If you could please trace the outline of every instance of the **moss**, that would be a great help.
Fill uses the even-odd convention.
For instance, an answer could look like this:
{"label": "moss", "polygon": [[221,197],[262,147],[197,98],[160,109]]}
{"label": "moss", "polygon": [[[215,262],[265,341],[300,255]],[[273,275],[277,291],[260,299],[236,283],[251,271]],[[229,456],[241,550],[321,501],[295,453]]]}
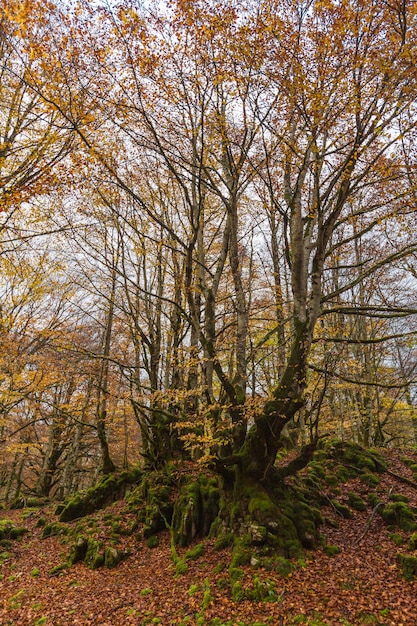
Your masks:
{"label": "moss", "polygon": [[26,527],[22,527],[16,526],[12,520],[5,519],[0,521],[0,541],[9,540],[15,540],[21,537],[25,534],[29,532],[29,531]]}
{"label": "moss", "polygon": [[417,533],[413,533],[409,539],[408,544],[408,548],[413,551],[417,549]]}
{"label": "moss", "polygon": [[390,539],[398,546],[404,545],[405,541],[401,534],[395,533],[391,533],[389,536]]}
{"label": "moss", "polygon": [[369,487],[373,487],[378,485],[380,481],[378,477],[371,473],[367,473],[360,475],[360,481],[364,484]]}
{"label": "moss", "polygon": [[242,583],[239,581],[237,581],[232,584],[231,591],[232,600],[235,602],[240,602],[246,599],[246,595],[245,590]]}
{"label": "moss", "polygon": [[215,542],[214,547],[215,550],[221,550],[228,547],[232,546],[234,541],[234,534],[231,532],[218,536]]}
{"label": "moss", "polygon": [[323,548],[323,552],[328,556],[334,556],[340,553],[340,550],[338,546],[332,545],[325,545]]}
{"label": "moss", "polygon": [[320,463],[313,461],[308,465],[308,472],[315,477],[319,478],[320,479],[325,479],[326,477],[326,472],[324,468]]}
{"label": "moss", "polygon": [[181,575],[186,574],[188,570],[188,566],[185,561],[181,560],[178,560],[175,566],[176,575],[178,576]]}
{"label": "moss", "polygon": [[276,601],[278,597],[275,581],[268,579],[261,579],[259,575],[253,577],[253,584],[252,588],[245,589],[245,595],[247,599],[256,602],[268,602]]}
{"label": "moss", "polygon": [[200,485],[197,481],[188,485],[180,494],[175,504],[172,519],[172,524],[175,542],[182,546],[189,545],[196,536],[200,528],[201,514],[202,509]]}
{"label": "moss", "polygon": [[231,563],[232,568],[248,565],[250,564],[253,551],[250,547],[250,538],[241,538],[236,541],[233,549]]}
{"label": "moss", "polygon": [[135,469],[129,472],[125,471],[120,473],[107,475],[100,480],[97,485],[83,492],[75,494],[64,503],[58,506],[55,512],[58,515],[61,522],[67,522],[90,514],[112,502],[122,498],[125,494],[128,486],[139,482],[143,475],[141,470]]}
{"label": "moss", "polygon": [[336,470],[336,475],[342,483],[345,483],[356,476],[356,473],[352,470],[342,465],[340,465]]}
{"label": "moss", "polygon": [[336,520],[332,519],[328,517],[325,517],[324,520],[325,525],[332,528],[339,528],[339,522]]}
{"label": "moss", "polygon": [[382,501],[379,495],[375,492],[370,492],[368,495],[368,503],[373,507],[374,507],[381,503]]}
{"label": "moss", "polygon": [[349,507],[340,503],[336,500],[332,500],[332,503],[335,509],[343,518],[347,519],[351,519],[353,516],[352,512],[349,508]]}
{"label": "moss", "polygon": [[373,472],[382,472],[386,471],[387,467],[385,460],[376,450],[368,450],[353,442],[345,442],[330,440],[323,445],[328,454],[328,457],[349,466],[351,471],[355,474],[362,473],[354,470],[362,470]]}
{"label": "moss", "polygon": [[44,526],[41,536],[41,539],[45,539],[50,537],[64,534],[68,534],[69,530],[67,527],[62,524],[56,522],[52,522]]}
{"label": "moss", "polygon": [[79,535],[71,546],[70,551],[68,557],[68,562],[70,566],[85,559],[86,554],[88,546],[88,540],[84,535]]}
{"label": "moss", "polygon": [[147,547],[151,549],[156,548],[159,544],[159,539],[158,535],[152,535],[147,539],[146,543]]}
{"label": "moss", "polygon": [[191,549],[187,551],[184,557],[186,561],[189,560],[197,560],[203,555],[205,551],[205,547],[204,545],[200,543],[195,546]]}
{"label": "moss", "polygon": [[121,562],[125,555],[112,547],[106,547],[104,554],[104,563],[105,567],[110,568],[114,567]]}
{"label": "moss", "polygon": [[42,517],[40,517],[37,521],[35,525],[36,528],[41,528],[45,526],[47,522],[46,518]]}
{"label": "moss", "polygon": [[48,575],[51,577],[59,575],[63,570],[68,569],[69,565],[68,563],[63,563],[56,566],[55,566],[49,570]]}
{"label": "moss", "polygon": [[98,540],[93,538],[89,538],[88,541],[86,552],[84,560],[87,566],[91,569],[96,569],[104,565],[105,558],[103,546],[102,542]]}
{"label": "moss", "polygon": [[409,502],[409,498],[406,496],[402,494],[396,493],[392,494],[391,493],[390,499],[391,501],[396,502],[402,502],[407,503]]}
{"label": "moss", "polygon": [[417,526],[414,513],[411,508],[407,506],[404,502],[392,502],[380,508],[379,512],[386,524],[397,526],[404,531],[411,532],[417,529]]}
{"label": "moss", "polygon": [[244,577],[244,572],[241,568],[237,567],[231,565],[229,568],[229,577],[231,582],[239,581],[243,579]]}
{"label": "moss", "polygon": [[281,576],[286,577],[294,571],[294,566],[292,562],[282,557],[275,557],[273,561],[273,568],[275,572],[276,572]]}
{"label": "moss", "polygon": [[360,511],[365,511],[367,507],[366,503],[363,500],[359,495],[353,492],[349,492],[348,495],[348,502],[349,506],[355,510]]}
{"label": "moss", "polygon": [[332,473],[331,474],[327,474],[325,477],[325,481],[328,486],[331,487],[337,487],[339,484],[339,479],[337,475]]}
{"label": "moss", "polygon": [[412,556],[404,554],[398,553],[397,555],[405,580],[409,581],[413,580],[417,575],[417,557]]}

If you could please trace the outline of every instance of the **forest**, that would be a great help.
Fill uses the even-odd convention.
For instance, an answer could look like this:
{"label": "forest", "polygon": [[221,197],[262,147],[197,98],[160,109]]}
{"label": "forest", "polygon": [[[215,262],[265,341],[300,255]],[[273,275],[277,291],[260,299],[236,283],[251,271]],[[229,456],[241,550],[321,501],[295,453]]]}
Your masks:
{"label": "forest", "polygon": [[[90,513],[70,510],[71,502],[86,507],[81,494],[111,484],[119,495],[153,476],[188,474],[197,481],[178,484],[177,509],[169,506],[162,491],[146,489],[145,537],[170,527],[178,544],[187,545],[197,535],[227,536],[227,529],[290,558],[302,547],[317,545],[318,512],[298,486],[298,474],[327,449],[357,468],[383,470],[379,450],[416,450],[417,441],[417,4],[411,0],[149,0],[1,0],[0,27],[0,505],[9,509],[33,503],[60,502],[61,522]],[[306,526],[292,523],[301,516]]]}

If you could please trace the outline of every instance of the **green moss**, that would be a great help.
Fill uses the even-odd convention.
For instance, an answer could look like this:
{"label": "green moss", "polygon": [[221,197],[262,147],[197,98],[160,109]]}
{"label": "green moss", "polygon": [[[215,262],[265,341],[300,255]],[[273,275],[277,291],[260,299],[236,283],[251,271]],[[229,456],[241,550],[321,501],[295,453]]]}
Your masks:
{"label": "green moss", "polygon": [[112,547],[106,547],[104,554],[104,563],[105,567],[110,568],[114,567],[120,563],[123,559],[125,555]]}
{"label": "green moss", "polygon": [[232,554],[231,565],[232,568],[248,565],[250,564],[253,551],[250,546],[250,539],[246,538],[239,538],[235,543]]}
{"label": "green moss", "polygon": [[411,550],[417,550],[417,533],[413,533],[409,539],[408,544],[408,548]]}
{"label": "green moss", "polygon": [[93,538],[89,538],[88,541],[87,548],[84,560],[87,566],[91,569],[96,569],[104,565],[105,558],[103,546],[102,542],[98,540]]}
{"label": "green moss", "polygon": [[46,518],[42,517],[40,517],[37,521],[35,525],[36,528],[40,528],[45,526],[47,522]]}
{"label": "green moss", "polygon": [[147,547],[151,549],[156,548],[159,544],[159,539],[158,535],[152,535],[147,539],[146,543]]}
{"label": "green moss", "polygon": [[379,495],[375,492],[370,492],[368,495],[368,503],[373,507],[374,507],[381,503],[382,501]]}
{"label": "green moss", "polygon": [[399,534],[397,533],[391,533],[389,536],[390,539],[398,546],[400,546],[404,544],[405,542],[404,538]]}
{"label": "green moss", "polygon": [[0,541],[9,540],[13,540],[17,539],[21,537],[25,534],[29,532],[28,528],[15,526],[14,522],[11,520],[5,519],[0,521]]}
{"label": "green moss", "polygon": [[232,546],[234,542],[234,534],[231,532],[218,536],[215,542],[214,547],[215,550],[221,550],[228,547]]}
{"label": "green moss", "polygon": [[327,485],[331,487],[337,487],[339,483],[339,479],[337,475],[332,473],[330,474],[326,474],[325,478],[324,478]]}
{"label": "green moss", "polygon": [[235,602],[240,602],[246,599],[246,593],[242,583],[243,582],[237,581],[232,584],[231,588],[231,592],[232,600]]}
{"label": "green moss", "polygon": [[69,530],[66,526],[57,522],[53,522],[44,526],[41,536],[41,539],[45,539],[50,537],[64,534],[68,534]]}
{"label": "green moss", "polygon": [[314,477],[316,477],[320,479],[325,479],[326,477],[326,472],[323,466],[319,463],[315,461],[312,461],[308,466],[308,472]]}
{"label": "green moss", "polygon": [[404,502],[392,502],[380,508],[379,512],[386,524],[399,526],[398,527],[405,531],[411,532],[417,529],[417,526],[414,513],[411,508],[407,506]]}
{"label": "green moss", "polygon": [[323,548],[323,552],[328,556],[334,556],[340,553],[340,549],[338,546],[332,545],[325,545]]}
{"label": "green moss", "polygon": [[68,562],[70,566],[85,559],[86,554],[88,546],[88,540],[84,535],[79,535],[71,546],[70,551],[68,557]]}
{"label": "green moss", "polygon": [[349,492],[348,495],[348,502],[349,506],[355,510],[360,511],[365,511],[367,507],[366,503],[363,500],[359,495],[353,492]]}
{"label": "green moss", "polygon": [[347,519],[351,519],[353,516],[352,512],[349,508],[349,507],[340,503],[336,500],[332,500],[332,503],[335,509],[343,518]]}
{"label": "green moss", "polygon": [[390,499],[391,501],[396,502],[402,502],[407,503],[409,502],[409,498],[406,496],[402,494],[396,493],[392,494],[391,493]]}
{"label": "green moss", "polygon": [[398,553],[397,555],[405,580],[409,581],[413,580],[417,575],[417,557],[412,556],[404,554]]}
{"label": "green moss", "polygon": [[49,570],[48,575],[51,577],[59,575],[63,570],[68,569],[69,565],[68,563],[63,563],[56,566],[55,566]]}
{"label": "green moss", "polygon": [[276,584],[274,580],[268,579],[261,579],[260,576],[254,576],[253,581],[253,587],[245,589],[245,595],[247,599],[256,602],[269,602],[276,601],[278,597],[276,589]]}
{"label": "green moss", "polygon": [[292,562],[282,557],[275,557],[273,561],[273,568],[280,576],[287,577],[290,573],[294,571],[294,566]]}
{"label": "green moss", "polygon": [[143,475],[141,470],[135,469],[129,472],[125,471],[119,473],[107,475],[100,480],[96,486],[72,496],[64,503],[58,506],[55,512],[58,515],[61,522],[67,522],[90,514],[112,502],[122,498],[125,494],[128,486],[139,482]]}
{"label": "green moss", "polygon": [[203,555],[205,551],[205,547],[204,545],[200,543],[195,546],[191,549],[186,552],[185,557],[184,555],[185,560],[197,560]]}
{"label": "green moss", "polygon": [[364,484],[369,487],[373,487],[378,485],[380,481],[378,477],[371,473],[367,473],[360,475],[360,481]]}
{"label": "green moss", "polygon": [[340,465],[336,470],[336,475],[342,483],[345,483],[356,476],[356,472],[342,465]]}
{"label": "green moss", "polygon": [[186,562],[180,559],[176,562],[175,568],[176,574],[177,576],[185,574],[188,570],[188,566]]}

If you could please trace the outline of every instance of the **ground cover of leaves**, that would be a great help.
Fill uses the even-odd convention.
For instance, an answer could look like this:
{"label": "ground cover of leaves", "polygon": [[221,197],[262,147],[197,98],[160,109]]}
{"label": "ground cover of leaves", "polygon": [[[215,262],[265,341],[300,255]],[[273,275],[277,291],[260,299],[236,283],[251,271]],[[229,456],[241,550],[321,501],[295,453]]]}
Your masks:
{"label": "ground cover of leaves", "polygon": [[[339,548],[338,554],[330,555],[322,548],[306,554],[305,561],[295,562],[293,571],[287,576],[250,566],[243,568],[248,585],[255,576],[273,582],[276,592],[273,602],[232,601],[227,575],[231,552],[227,549],[215,550],[213,540],[203,541],[206,550],[198,559],[187,561],[187,572],[176,576],[171,550],[169,532],[161,533],[158,546],[151,548],[133,535],[120,538],[124,549],[130,550],[130,556],[114,568],[89,569],[83,562],[50,576],[51,569],[63,561],[66,549],[59,536],[41,539],[42,527],[38,525],[39,518],[46,513],[49,521],[52,511],[30,510],[0,511],[0,519],[11,519],[29,529],[28,533],[8,547],[0,569],[0,625],[33,626],[44,624],[48,626],[92,625],[115,626],[151,624],[201,626],[271,624],[275,626],[306,623],[311,626],[376,624],[382,626],[415,626],[417,622],[417,580],[405,581],[397,558],[411,534],[397,529],[394,534],[369,505],[364,511],[355,511],[351,519],[344,519],[329,501],[330,505],[322,510],[328,522],[322,529],[326,544]],[[401,451],[391,450],[383,452],[389,464],[390,473],[379,474],[380,482],[376,489],[382,499],[394,491],[408,497],[410,506],[417,507],[417,491],[411,470],[403,463]],[[355,492],[365,499],[370,489],[357,478],[344,483],[336,500],[347,503],[348,493]],[[118,502],[97,514],[98,525],[104,527],[105,514],[121,515],[124,523],[128,514],[123,512],[123,502]],[[178,549],[178,556],[183,556],[187,549]]]}

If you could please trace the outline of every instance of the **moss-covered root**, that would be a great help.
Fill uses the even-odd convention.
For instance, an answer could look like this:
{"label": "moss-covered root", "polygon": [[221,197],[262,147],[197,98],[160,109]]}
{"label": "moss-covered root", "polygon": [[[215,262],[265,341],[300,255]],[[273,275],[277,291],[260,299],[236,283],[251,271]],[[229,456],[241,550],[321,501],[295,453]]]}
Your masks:
{"label": "moss-covered root", "polygon": [[175,542],[182,546],[189,545],[196,536],[205,536],[209,534],[212,525],[219,513],[220,493],[217,479],[213,478],[209,478],[204,474],[200,474],[196,480],[184,486],[175,504],[172,519],[172,528]]}
{"label": "moss-covered root", "polygon": [[302,492],[283,487],[279,490],[269,492],[260,485],[253,483],[246,483],[235,493],[231,502],[223,504],[220,515],[224,520],[223,527],[227,529],[234,528],[235,534],[232,562],[256,562],[270,556],[289,558],[301,556],[303,549],[315,547],[319,540],[318,529],[322,522],[321,514],[318,508],[306,500]]}

